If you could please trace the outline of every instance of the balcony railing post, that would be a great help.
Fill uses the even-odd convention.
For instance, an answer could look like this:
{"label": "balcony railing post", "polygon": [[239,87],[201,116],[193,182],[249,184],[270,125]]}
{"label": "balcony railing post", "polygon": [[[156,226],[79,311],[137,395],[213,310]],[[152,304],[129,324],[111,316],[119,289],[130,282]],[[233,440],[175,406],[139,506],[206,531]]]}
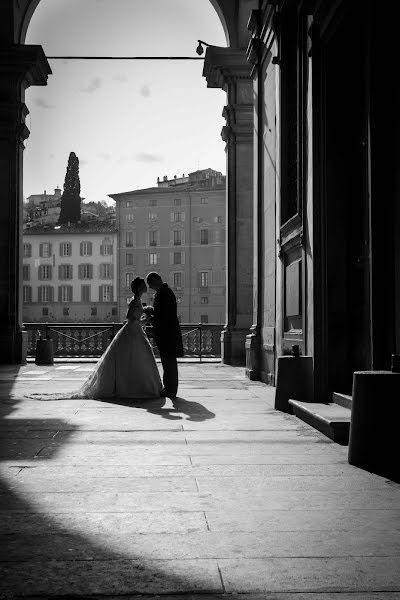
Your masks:
{"label": "balcony railing post", "polygon": [[202,362],[202,325],[200,322],[199,327],[199,361]]}

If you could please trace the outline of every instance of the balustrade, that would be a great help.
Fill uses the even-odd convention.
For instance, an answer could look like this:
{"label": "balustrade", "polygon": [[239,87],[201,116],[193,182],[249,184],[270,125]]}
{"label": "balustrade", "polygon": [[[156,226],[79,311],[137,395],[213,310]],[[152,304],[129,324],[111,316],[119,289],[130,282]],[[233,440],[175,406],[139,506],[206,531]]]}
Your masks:
{"label": "balustrade", "polygon": [[[28,335],[27,357],[35,357],[37,339],[44,339],[49,338],[53,340],[54,357],[59,358],[85,357],[90,358],[100,357],[124,323],[103,324],[99,323],[90,324],[64,323],[25,323],[24,327]],[[198,358],[201,362],[203,358],[221,358],[221,333],[224,325],[212,324],[181,324],[184,352],[184,357]],[[158,350],[151,335],[151,327],[146,327],[149,338],[156,356],[158,356]]]}

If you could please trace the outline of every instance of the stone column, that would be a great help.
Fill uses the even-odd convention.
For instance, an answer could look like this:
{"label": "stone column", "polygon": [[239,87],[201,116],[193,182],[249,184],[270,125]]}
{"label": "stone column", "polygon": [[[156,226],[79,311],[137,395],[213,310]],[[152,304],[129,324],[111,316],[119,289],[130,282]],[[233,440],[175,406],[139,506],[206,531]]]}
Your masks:
{"label": "stone column", "polygon": [[22,320],[22,191],[23,155],[24,141],[29,135],[25,120],[28,110],[24,103],[24,90],[31,85],[46,85],[48,75],[51,71],[41,46],[15,45],[0,48],[0,321],[2,325],[0,332],[0,364],[21,363],[25,362],[25,347]]}
{"label": "stone column", "polygon": [[221,337],[222,349],[222,361],[227,364],[238,365],[245,365],[246,348],[245,350],[246,337],[252,324],[253,306],[253,149],[253,83],[250,75],[251,67],[247,61],[245,49],[236,48],[223,48],[211,46],[207,49],[203,73],[209,87],[223,89],[227,95],[227,104],[222,112],[227,122],[222,131],[222,138],[226,143],[227,169],[227,282],[226,300],[227,320]]}

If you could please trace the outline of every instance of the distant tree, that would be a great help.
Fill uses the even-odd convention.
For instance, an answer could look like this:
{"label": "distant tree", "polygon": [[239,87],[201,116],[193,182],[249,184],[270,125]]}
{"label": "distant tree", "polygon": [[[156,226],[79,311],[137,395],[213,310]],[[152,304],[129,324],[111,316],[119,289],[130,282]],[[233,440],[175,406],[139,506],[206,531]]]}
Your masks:
{"label": "distant tree", "polygon": [[79,159],[72,151],[69,156],[66,174],[64,184],[64,188],[61,200],[61,210],[58,222],[62,224],[70,222],[73,223],[80,221],[81,217],[81,203],[80,190],[79,167]]}

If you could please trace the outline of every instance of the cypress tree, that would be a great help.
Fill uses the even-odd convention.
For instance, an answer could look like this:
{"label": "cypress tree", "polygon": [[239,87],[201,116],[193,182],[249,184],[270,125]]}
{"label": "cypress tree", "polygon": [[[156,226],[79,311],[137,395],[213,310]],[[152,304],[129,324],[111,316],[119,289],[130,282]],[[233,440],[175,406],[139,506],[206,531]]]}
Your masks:
{"label": "cypress tree", "polygon": [[81,218],[81,203],[80,190],[79,167],[79,159],[72,151],[69,156],[66,174],[64,184],[64,188],[61,200],[61,210],[58,222],[60,224],[64,224],[69,222],[74,223],[78,222]]}

